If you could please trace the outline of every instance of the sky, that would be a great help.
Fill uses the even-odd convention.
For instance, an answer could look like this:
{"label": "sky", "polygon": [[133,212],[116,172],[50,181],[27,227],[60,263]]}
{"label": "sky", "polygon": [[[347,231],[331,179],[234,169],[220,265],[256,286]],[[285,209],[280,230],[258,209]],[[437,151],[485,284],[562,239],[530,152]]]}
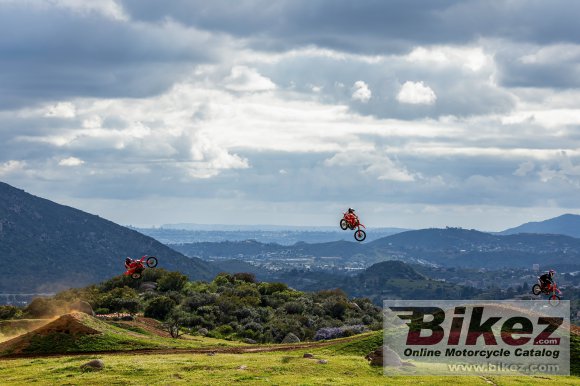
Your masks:
{"label": "sky", "polygon": [[365,225],[415,228],[456,226],[486,230],[498,230],[567,213],[580,213],[580,22],[580,2],[531,0],[479,1],[359,0],[247,0],[243,1],[127,0],[0,0],[0,180],[39,196],[95,214],[124,225],[157,226],[168,223],[314,225],[337,225],[343,210],[354,206]]}

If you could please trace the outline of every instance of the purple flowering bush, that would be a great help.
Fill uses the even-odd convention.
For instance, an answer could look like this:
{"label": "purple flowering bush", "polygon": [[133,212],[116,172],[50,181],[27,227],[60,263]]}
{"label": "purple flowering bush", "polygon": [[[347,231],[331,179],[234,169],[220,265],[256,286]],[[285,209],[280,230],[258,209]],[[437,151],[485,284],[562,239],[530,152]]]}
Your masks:
{"label": "purple flowering bush", "polygon": [[352,326],[331,327],[327,327],[318,329],[313,339],[317,341],[322,340],[327,340],[350,336],[362,333],[368,330],[364,325],[350,325]]}

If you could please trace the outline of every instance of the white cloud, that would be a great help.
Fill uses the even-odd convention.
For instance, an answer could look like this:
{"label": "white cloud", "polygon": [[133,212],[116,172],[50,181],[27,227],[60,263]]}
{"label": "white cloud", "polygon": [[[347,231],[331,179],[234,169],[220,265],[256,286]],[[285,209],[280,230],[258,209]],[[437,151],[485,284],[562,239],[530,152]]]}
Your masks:
{"label": "white cloud", "polygon": [[113,20],[126,21],[129,19],[122,7],[114,0],[97,0],[93,1],[77,0],[0,0],[0,4],[16,4],[20,6],[35,7],[39,9],[50,7],[57,7],[69,9],[83,15],[93,13],[97,13]]}
{"label": "white cloud", "polygon": [[450,66],[460,66],[473,72],[479,71],[487,67],[493,67],[493,59],[491,54],[486,54],[482,47],[461,47],[439,46],[431,47],[416,47],[404,58],[411,63],[421,63],[429,65]]}
{"label": "white cloud", "polygon": [[526,161],[526,162],[521,163],[518,168],[513,174],[517,176],[522,177],[527,175],[535,169],[535,165],[534,163],[530,161]]}
{"label": "white cloud", "polygon": [[580,44],[556,44],[538,48],[534,53],[525,55],[519,58],[519,62],[526,64],[551,64],[569,61],[574,62],[578,62],[580,59]]}
{"label": "white cloud", "polygon": [[0,164],[0,176],[9,175],[7,174],[12,174],[12,173],[24,170],[26,163],[25,161],[14,160],[10,160],[8,161]]}
{"label": "white cloud", "polygon": [[430,87],[425,85],[422,81],[417,82],[407,81],[403,85],[397,95],[397,99],[400,103],[413,104],[424,104],[429,105],[434,104],[437,98],[436,94]]}
{"label": "white cloud", "polygon": [[538,173],[542,182],[548,182],[554,179],[561,179],[580,187],[580,164],[574,165],[567,151],[562,151],[558,153],[558,157],[556,161],[556,165],[543,165],[542,170]]}
{"label": "white cloud", "polygon": [[263,76],[255,69],[244,66],[234,66],[231,71],[229,76],[225,78],[225,87],[230,90],[241,92],[249,92],[270,91],[276,89],[276,85],[268,78]]}
{"label": "white cloud", "polygon": [[45,115],[46,117],[65,118],[74,118],[76,115],[76,111],[75,107],[72,103],[68,102],[60,102],[56,104],[51,106],[46,109]]}
{"label": "white cloud", "polygon": [[85,162],[82,160],[78,158],[74,157],[69,157],[67,158],[61,159],[58,163],[59,166],[64,166],[71,167],[83,165]]}
{"label": "white cloud", "polygon": [[360,102],[364,103],[368,102],[371,98],[372,97],[372,93],[368,85],[363,81],[356,81],[354,84],[352,89],[353,91],[351,98],[354,100],[360,101]]}
{"label": "white cloud", "polygon": [[324,166],[337,167],[353,166],[360,167],[362,172],[373,176],[380,180],[386,180],[402,182],[409,182],[415,180],[415,176],[407,171],[405,167],[394,162],[386,154],[381,154],[375,151],[369,152],[361,152],[351,148],[350,151],[344,151],[336,154],[332,157],[324,161]]}

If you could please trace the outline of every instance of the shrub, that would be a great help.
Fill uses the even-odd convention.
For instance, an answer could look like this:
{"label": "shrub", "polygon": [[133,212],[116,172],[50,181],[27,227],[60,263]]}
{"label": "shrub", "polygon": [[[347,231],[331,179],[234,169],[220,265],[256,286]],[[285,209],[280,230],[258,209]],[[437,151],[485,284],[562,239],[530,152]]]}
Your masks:
{"label": "shrub", "polygon": [[263,331],[263,327],[261,324],[254,322],[249,322],[243,326],[243,330],[250,330],[254,331],[261,332]]}
{"label": "shrub", "polygon": [[3,305],[5,306],[0,306],[0,320],[3,320],[16,318],[22,315],[22,310],[19,308],[14,306],[8,305]]}
{"label": "shrub", "polygon": [[284,338],[282,341],[282,343],[299,343],[300,341],[300,340],[296,335],[292,333],[288,333]]}
{"label": "shrub", "polygon": [[288,286],[286,285],[287,284],[274,282],[275,283],[268,283],[264,282],[259,284],[258,288],[259,292],[263,295],[271,295],[277,292],[282,292],[288,290]]}
{"label": "shrub", "polygon": [[290,301],[292,302],[287,302],[284,306],[285,311],[289,314],[302,314],[304,311],[304,305],[299,302],[295,301]]}
{"label": "shrub", "polygon": [[164,320],[170,312],[175,306],[175,302],[171,299],[165,296],[158,296],[150,301],[146,308],[145,307],[144,316],[154,318],[160,320]]}
{"label": "shrub", "polygon": [[327,340],[342,337],[343,331],[338,327],[325,327],[327,328],[322,328],[317,331],[313,339],[317,341],[322,340]]}
{"label": "shrub", "polygon": [[169,272],[158,279],[158,289],[163,292],[172,291],[180,291],[185,285],[188,281],[187,276],[182,274],[178,272]]}
{"label": "shrub", "polygon": [[350,336],[361,333],[367,331],[366,327],[362,325],[353,325],[351,326],[331,327],[327,327],[319,329],[314,336],[314,340],[326,340],[333,339]]}
{"label": "shrub", "polygon": [[252,283],[256,283],[256,278],[254,274],[250,273],[235,273],[233,276],[234,280],[243,281],[243,282]]}

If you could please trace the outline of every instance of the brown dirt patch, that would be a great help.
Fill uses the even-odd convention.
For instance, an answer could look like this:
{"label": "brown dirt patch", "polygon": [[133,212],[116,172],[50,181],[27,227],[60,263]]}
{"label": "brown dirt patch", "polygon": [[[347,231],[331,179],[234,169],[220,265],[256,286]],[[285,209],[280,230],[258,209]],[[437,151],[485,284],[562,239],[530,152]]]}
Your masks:
{"label": "brown dirt patch", "polygon": [[42,336],[47,336],[60,333],[77,337],[78,336],[100,334],[101,332],[83,324],[83,319],[88,316],[84,314],[76,312],[73,313],[66,314],[47,324],[30,332],[7,341],[0,344],[0,353],[5,352],[10,352],[14,354],[20,354],[29,346],[33,337]]}

